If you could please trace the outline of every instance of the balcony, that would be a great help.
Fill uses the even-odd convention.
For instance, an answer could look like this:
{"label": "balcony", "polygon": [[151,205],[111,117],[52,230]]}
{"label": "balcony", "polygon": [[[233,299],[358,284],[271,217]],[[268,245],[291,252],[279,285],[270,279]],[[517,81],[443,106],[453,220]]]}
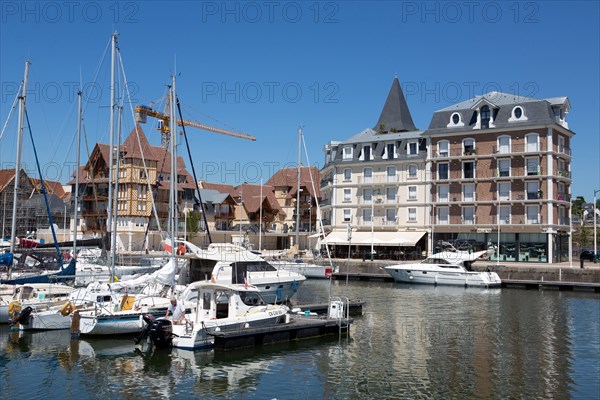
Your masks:
{"label": "balcony", "polygon": [[476,223],[476,219],[473,215],[473,217],[463,217],[462,220],[462,224],[465,225],[473,225]]}
{"label": "balcony", "polygon": [[558,193],[557,196],[556,200],[561,201],[569,202],[571,199],[571,195],[566,193]]}
{"label": "balcony", "polygon": [[567,170],[563,170],[559,169],[557,172],[558,176],[560,177],[571,178],[571,172]]}
{"label": "balcony", "polygon": [[357,225],[364,226],[392,226],[397,225],[397,219],[389,219],[388,217],[384,216],[374,216],[372,223],[370,218],[357,217]]}
{"label": "balcony", "polygon": [[218,211],[216,212],[215,213],[215,218],[234,219],[235,217],[234,212],[230,211]]}
{"label": "balcony", "polygon": [[378,184],[395,183],[399,182],[399,176],[378,175],[377,176],[367,177],[362,176],[358,176],[357,182],[360,184]]}

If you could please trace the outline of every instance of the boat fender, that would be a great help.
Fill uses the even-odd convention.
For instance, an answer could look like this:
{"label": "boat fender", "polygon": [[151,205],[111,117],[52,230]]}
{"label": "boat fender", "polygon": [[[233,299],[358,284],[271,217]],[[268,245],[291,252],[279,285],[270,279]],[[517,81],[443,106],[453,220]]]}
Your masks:
{"label": "boat fender", "polygon": [[59,310],[60,314],[64,316],[68,316],[74,309],[74,308],[73,304],[69,301],[67,301]]}
{"label": "boat fender", "polygon": [[214,274],[211,274],[211,283],[216,283],[216,278],[215,280]]}
{"label": "boat fender", "polygon": [[19,312],[15,317],[12,322],[12,325],[21,324],[27,322],[30,316],[32,311],[32,307],[28,306],[27,307]]}
{"label": "boat fender", "polygon": [[176,254],[179,255],[185,255],[186,251],[185,246],[181,245],[177,247],[177,249]]}
{"label": "boat fender", "polygon": [[11,315],[13,314],[21,311],[21,306],[20,302],[16,301],[13,301],[9,303],[8,310],[9,315]]}

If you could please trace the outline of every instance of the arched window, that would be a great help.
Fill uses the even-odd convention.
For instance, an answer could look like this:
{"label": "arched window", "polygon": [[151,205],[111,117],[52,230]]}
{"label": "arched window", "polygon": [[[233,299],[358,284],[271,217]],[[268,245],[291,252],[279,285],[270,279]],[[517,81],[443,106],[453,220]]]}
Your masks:
{"label": "arched window", "polygon": [[480,111],[481,115],[481,127],[484,128],[489,128],[489,126],[491,115],[490,109],[488,105],[483,105],[485,106],[482,106]]}

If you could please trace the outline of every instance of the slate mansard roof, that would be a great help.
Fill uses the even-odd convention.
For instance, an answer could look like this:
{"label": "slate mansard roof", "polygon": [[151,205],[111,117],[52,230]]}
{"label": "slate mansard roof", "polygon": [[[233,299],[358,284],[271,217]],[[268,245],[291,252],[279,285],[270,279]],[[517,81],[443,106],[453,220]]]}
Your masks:
{"label": "slate mansard roof", "polygon": [[[484,104],[488,104],[493,117],[494,128],[511,128],[541,125],[556,124],[555,108],[567,112],[570,108],[570,103],[567,97],[557,97],[545,99],[539,99],[493,91],[436,111],[425,134],[436,133],[449,133],[458,131],[473,130],[477,121],[477,113],[476,108]],[[451,126],[451,119],[454,113],[459,113],[462,126]],[[524,118],[516,120],[513,117],[513,111],[517,106],[521,107]]]}

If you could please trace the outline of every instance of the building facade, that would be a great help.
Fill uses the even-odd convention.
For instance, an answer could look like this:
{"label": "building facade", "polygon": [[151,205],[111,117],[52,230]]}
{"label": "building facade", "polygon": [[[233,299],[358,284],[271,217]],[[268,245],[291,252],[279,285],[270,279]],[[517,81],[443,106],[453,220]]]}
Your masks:
{"label": "building facade", "polygon": [[415,128],[397,77],[393,82],[379,119],[374,128],[368,128],[342,142],[332,141],[325,146],[325,163],[321,173],[322,206],[324,223],[332,232],[325,241],[336,246],[336,254],[341,255],[349,245],[347,230],[349,224],[353,232],[349,241],[354,244],[351,251],[364,255],[364,252],[379,251],[379,257],[402,258],[417,258],[426,248],[425,236],[428,230],[428,194],[426,176],[426,141],[421,132]]}
{"label": "building facade", "polygon": [[[435,252],[444,241],[466,244],[473,248],[484,249],[492,245],[497,249],[492,260],[527,262],[559,262],[568,260],[569,251],[571,183],[571,143],[574,133],[569,128],[565,117],[571,108],[567,97],[537,99],[497,92],[490,92],[434,112],[428,130],[420,131],[415,128],[399,83],[395,78],[378,122],[373,129],[366,129],[345,141],[328,143],[325,147],[325,164],[321,172],[322,205],[325,223],[331,232],[325,241],[333,244],[351,246],[351,251],[364,252],[369,243],[374,251],[380,249],[385,256],[406,255],[412,247],[413,257]],[[352,231],[348,239],[348,225]]]}
{"label": "building facade", "polygon": [[569,220],[571,191],[571,141],[574,134],[568,127],[566,116],[570,108],[569,100],[565,97],[546,99],[535,99],[498,92],[490,92],[435,112],[428,130],[422,135],[428,139],[428,157],[427,168],[429,172],[430,212],[434,229],[433,240],[466,239],[483,247],[491,243],[496,247],[496,255],[492,258],[504,261],[560,262],[568,260]]}
{"label": "building facade", "polygon": [[[123,250],[133,251],[160,247],[153,236],[150,242],[145,236],[147,230],[157,233],[159,224],[162,231],[167,231],[168,222],[171,163],[171,154],[163,147],[150,145],[141,127],[137,124],[120,148],[118,167],[116,161],[113,166],[112,183],[115,187],[114,194],[116,199],[118,247]],[[112,231],[112,227],[107,226],[108,216],[109,169],[110,145],[97,143],[94,148],[86,165],[80,168],[79,179],[80,224],[79,229],[85,234],[104,235],[107,231]],[[182,157],[177,157],[177,197],[179,206],[178,221],[178,229],[182,234],[185,229],[185,212],[194,207],[195,202],[194,197],[195,185],[191,176],[186,169]],[[72,193],[75,193],[75,179],[68,183],[72,186]],[[156,210],[156,216],[153,211],[153,202]]]}

